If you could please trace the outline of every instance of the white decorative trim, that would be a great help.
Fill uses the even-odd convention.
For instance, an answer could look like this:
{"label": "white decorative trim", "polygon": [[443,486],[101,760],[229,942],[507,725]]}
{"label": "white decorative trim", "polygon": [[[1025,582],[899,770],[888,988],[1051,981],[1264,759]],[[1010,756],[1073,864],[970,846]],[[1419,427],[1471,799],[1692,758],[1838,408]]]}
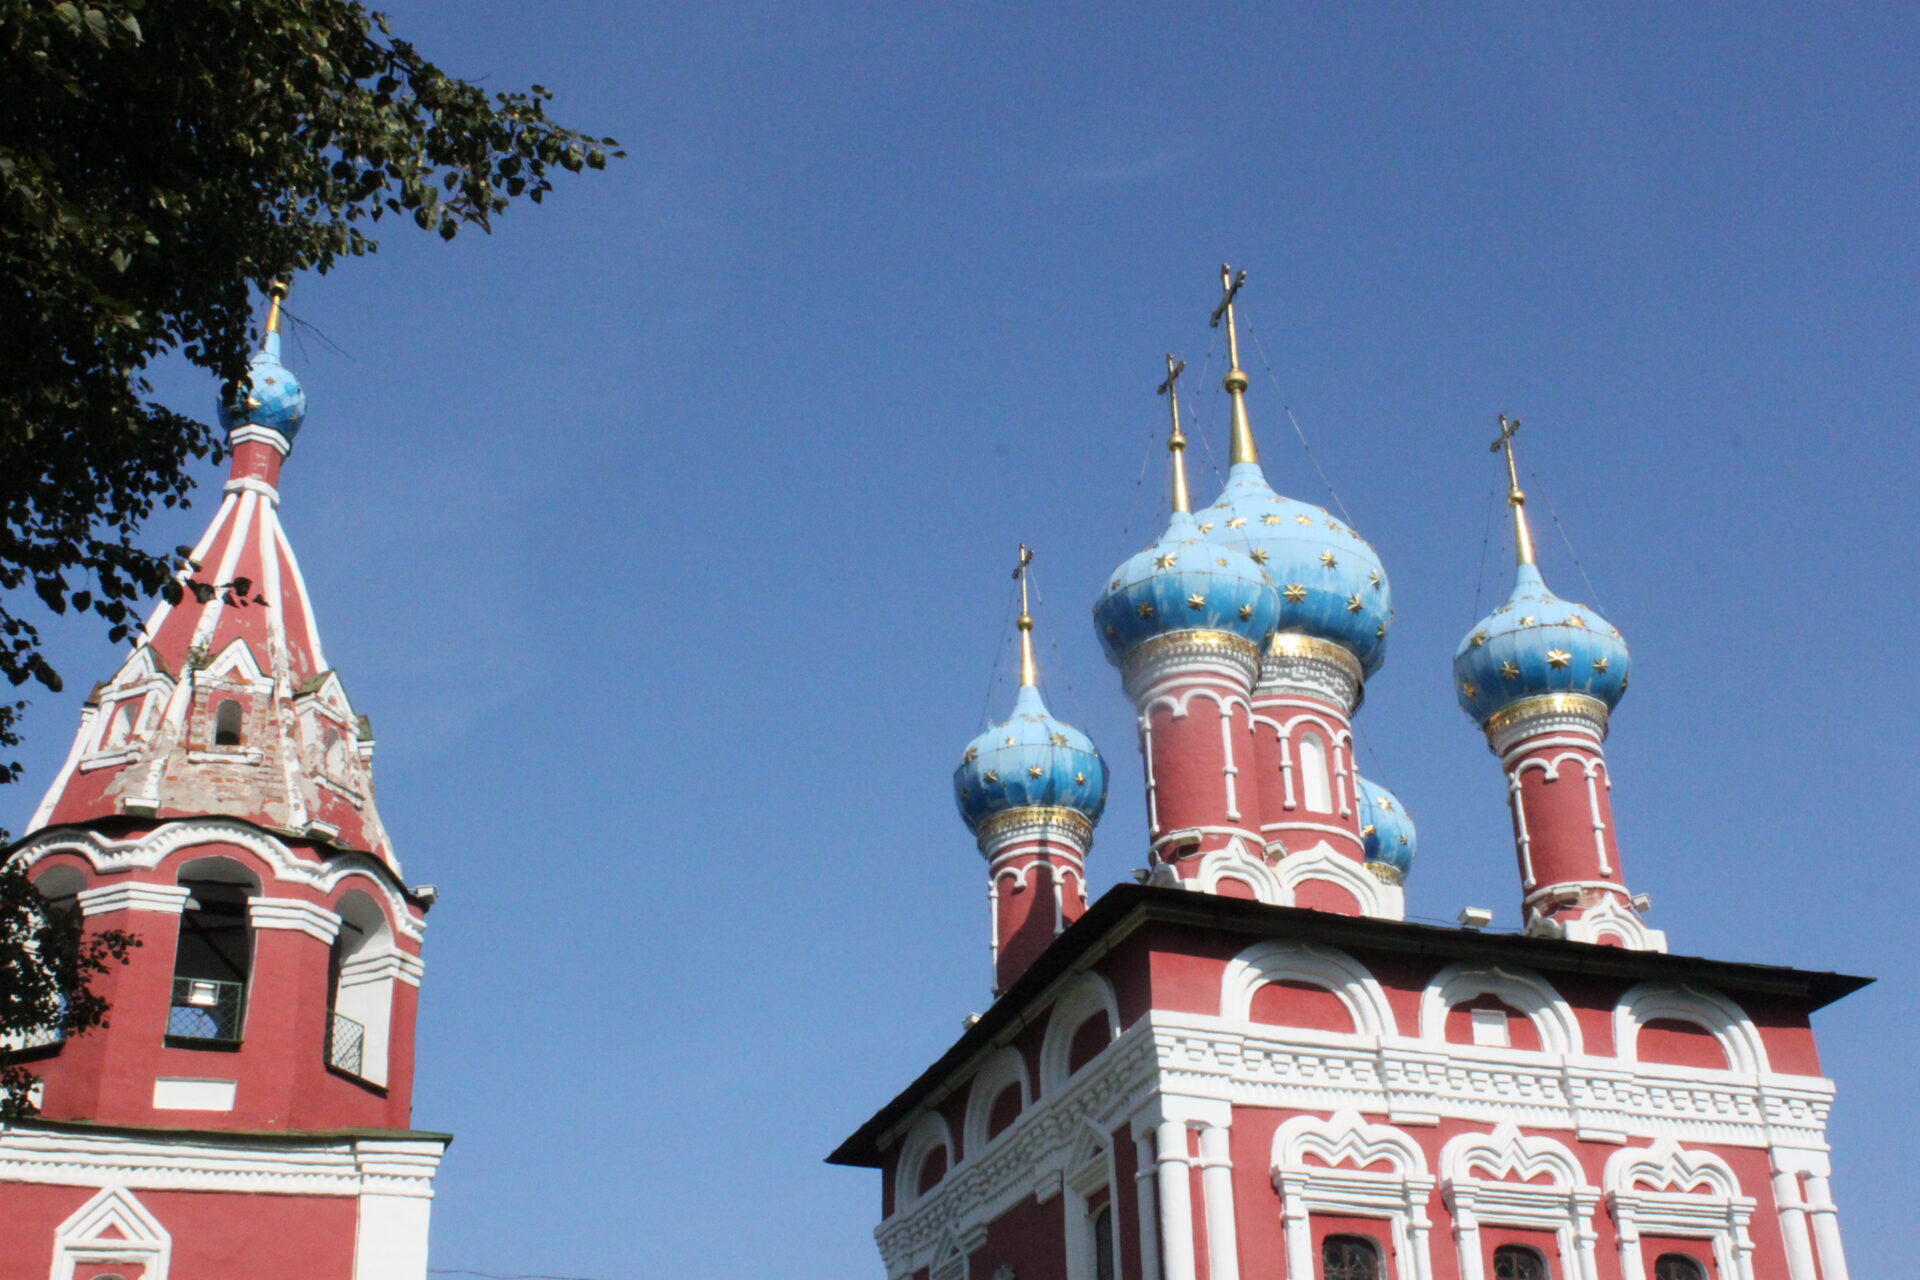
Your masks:
{"label": "white decorative trim", "polygon": [[346,1138],[264,1143],[241,1134],[225,1140],[198,1135],[138,1135],[107,1130],[67,1131],[20,1121],[0,1124],[0,1181],[103,1188],[132,1186],[152,1190],[341,1196],[358,1196],[375,1189],[384,1194],[431,1197],[431,1181],[445,1143],[432,1139]]}
{"label": "white decorative trim", "polygon": [[[1731,1073],[1753,1079],[1769,1069],[1764,1044],[1750,1016],[1722,994],[1704,989],[1661,982],[1641,983],[1622,994],[1614,1010],[1613,1025],[1616,1055],[1623,1060],[1637,1061],[1637,1039],[1642,1026],[1657,1019],[1673,1019],[1697,1025],[1711,1033],[1721,1046]],[[1726,1070],[1711,1073],[1716,1077],[1727,1075]]]}
{"label": "white decorative trim", "polygon": [[1572,1269],[1571,1280],[1598,1280],[1597,1235],[1592,1225],[1601,1191],[1587,1184],[1578,1158],[1564,1145],[1547,1137],[1524,1137],[1512,1123],[1502,1123],[1490,1134],[1458,1134],[1443,1147],[1440,1158],[1442,1188],[1453,1222],[1461,1280],[1486,1280],[1479,1229],[1484,1224],[1555,1232],[1563,1267]]}
{"label": "white decorative trim", "polygon": [[229,449],[243,443],[254,442],[264,443],[275,449],[284,458],[290,454],[292,445],[289,438],[277,430],[257,424],[247,423],[233,429],[226,435]]}
{"label": "white decorative trim", "polygon": [[1070,980],[1055,999],[1049,1014],[1040,1054],[1041,1095],[1052,1096],[1066,1083],[1071,1073],[1069,1064],[1074,1033],[1096,1012],[1105,1013],[1110,1038],[1117,1038],[1120,1026],[1118,1003],[1110,984],[1098,973],[1086,970]]}
{"label": "white decorative trim", "polygon": [[1279,981],[1296,981],[1323,988],[1340,1000],[1361,1040],[1375,1042],[1394,1030],[1394,1018],[1381,985],[1359,961],[1337,949],[1308,943],[1272,941],[1250,946],[1229,962],[1223,973],[1220,1008],[1225,1019],[1247,1023],[1254,993],[1262,986]]}
{"label": "white decorative trim", "polygon": [[100,1191],[55,1230],[51,1280],[72,1280],[80,1264],[102,1264],[144,1268],[142,1280],[166,1280],[170,1265],[171,1235],[128,1189],[114,1188]]}
{"label": "white decorative trim", "polygon": [[1006,1135],[1007,1130],[990,1138],[988,1134],[992,1106],[997,1098],[1010,1084],[1019,1086],[1021,1114],[1034,1102],[1024,1056],[1017,1050],[1007,1045],[989,1055],[975,1071],[969,1083],[967,1105],[963,1125],[963,1160],[972,1161],[994,1141]]}
{"label": "white decorative trim", "polygon": [[254,493],[276,507],[281,497],[275,486],[260,478],[249,476],[229,478],[223,486],[223,493]]}
{"label": "white decorative trim", "polygon": [[1731,1280],[1754,1280],[1753,1245],[1747,1230],[1756,1202],[1742,1193],[1738,1179],[1726,1161],[1709,1152],[1685,1150],[1671,1139],[1660,1139],[1648,1147],[1622,1149],[1608,1159],[1604,1176],[1607,1206],[1617,1225],[1622,1280],[1647,1280],[1647,1268],[1639,1238],[1644,1233],[1708,1239],[1712,1243],[1718,1274]]}
{"label": "white decorative trim", "polygon": [[1366,871],[1362,862],[1341,854],[1323,840],[1308,850],[1291,853],[1280,862],[1277,873],[1284,896],[1283,905],[1294,905],[1300,886],[1311,880],[1327,880],[1352,894],[1362,916],[1392,920],[1404,920],[1404,889],[1400,886],[1385,883]]}
{"label": "white decorative trim", "polygon": [[918,1186],[919,1175],[927,1160],[937,1150],[945,1152],[948,1176],[956,1170],[955,1148],[947,1122],[940,1112],[931,1110],[922,1112],[902,1142],[895,1178],[894,1204],[897,1212],[915,1205],[923,1198]]}
{"label": "white decorative trim", "polygon": [[[1570,941],[1599,944],[1610,935],[1628,949],[1665,953],[1668,949],[1665,932],[1649,928],[1636,912],[1612,896],[1582,911],[1578,916],[1550,919],[1536,915],[1530,916],[1527,931],[1530,935],[1560,937]],[[1624,895],[1625,890],[1616,884],[1609,883],[1604,886],[1614,893]],[[1546,886],[1541,892],[1546,894],[1565,885]]]}
{"label": "white decorative trim", "polygon": [[1488,994],[1526,1015],[1537,1032],[1543,1052],[1556,1055],[1581,1054],[1584,1050],[1582,1033],[1571,1005],[1548,982],[1530,971],[1463,961],[1446,966],[1431,978],[1421,995],[1419,1035],[1423,1041],[1446,1042],[1446,1018],[1454,1006]]}
{"label": "white decorative trim", "polygon": [[233,1110],[237,1089],[237,1081],[229,1079],[174,1077],[158,1077],[154,1083],[152,1105],[155,1110],[178,1110],[224,1112]]}
{"label": "white decorative trim", "polygon": [[183,886],[130,882],[121,882],[80,891],[75,898],[85,918],[120,910],[143,911],[177,916],[183,913],[192,892]]}
{"label": "white decorative trim", "polygon": [[[1311,1243],[1311,1215],[1316,1212],[1387,1219],[1396,1257],[1411,1262],[1409,1280],[1432,1280],[1427,1202],[1435,1186],[1419,1144],[1407,1134],[1390,1126],[1366,1123],[1356,1111],[1341,1110],[1325,1121],[1315,1116],[1294,1116],[1280,1125],[1273,1138],[1271,1168],[1275,1191],[1280,1195],[1289,1276],[1309,1277],[1317,1273]],[[1390,1173],[1374,1172],[1370,1166],[1384,1162],[1393,1167]]]}
{"label": "white decorative trim", "polygon": [[26,867],[53,853],[68,852],[84,858],[98,874],[152,869],[179,850],[205,844],[229,843],[254,854],[271,870],[275,881],[305,886],[328,896],[346,882],[368,881],[387,904],[389,917],[400,934],[418,943],[423,937],[426,922],[417,917],[395,884],[392,871],[372,855],[351,851],[333,853],[324,863],[300,857],[282,841],[246,823],[227,818],[211,817],[168,821],[145,836],[117,842],[86,828],[55,828],[38,833],[20,846],[13,857]]}
{"label": "white decorative trim", "polygon": [[248,902],[249,922],[256,929],[292,930],[305,933],[324,944],[331,944],[338,935],[342,918],[332,910],[298,899],[254,897]]}

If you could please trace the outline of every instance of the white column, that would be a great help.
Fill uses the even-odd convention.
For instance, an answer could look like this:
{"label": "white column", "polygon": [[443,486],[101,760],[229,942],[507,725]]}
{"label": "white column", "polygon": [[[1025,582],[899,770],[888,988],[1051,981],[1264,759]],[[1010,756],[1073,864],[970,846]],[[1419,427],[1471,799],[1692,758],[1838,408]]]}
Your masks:
{"label": "white column", "polygon": [[1837,1212],[1826,1176],[1815,1173],[1806,1178],[1806,1209],[1811,1218],[1812,1232],[1817,1245],[1822,1280],[1848,1280],[1849,1276],[1837,1221]]}
{"label": "white column", "polygon": [[1151,1134],[1143,1133],[1135,1138],[1136,1168],[1134,1176],[1139,1223],[1139,1240],[1142,1280],[1161,1280],[1159,1235],[1156,1222],[1157,1210],[1154,1193],[1154,1181],[1157,1175],[1154,1157],[1154,1144]]}
{"label": "white column", "polygon": [[1162,1280],[1196,1280],[1187,1127],[1182,1121],[1166,1121],[1156,1127],[1156,1157],[1158,1177],[1159,1225],[1162,1247]]}
{"label": "white column", "polygon": [[1202,1127],[1200,1133],[1200,1155],[1209,1265],[1209,1280],[1239,1280],[1229,1129],[1224,1126],[1210,1123]]}
{"label": "white column", "polygon": [[439,1142],[363,1139],[355,1143],[355,1153],[363,1186],[359,1195],[353,1280],[426,1280],[428,1255],[428,1231],[432,1191],[431,1181],[445,1147]]}
{"label": "white column", "polygon": [[1791,1280],[1817,1280],[1813,1250],[1806,1218],[1806,1206],[1800,1192],[1799,1175],[1789,1170],[1773,1174],[1772,1184],[1784,1240]]}

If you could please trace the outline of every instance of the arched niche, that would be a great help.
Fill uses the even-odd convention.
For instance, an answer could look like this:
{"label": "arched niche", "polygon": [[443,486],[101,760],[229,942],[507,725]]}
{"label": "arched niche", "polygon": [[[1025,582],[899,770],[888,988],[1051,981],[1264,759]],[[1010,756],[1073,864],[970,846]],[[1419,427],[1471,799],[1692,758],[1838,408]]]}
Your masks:
{"label": "arched niche", "polygon": [[944,1117],[935,1111],[926,1111],[917,1118],[902,1143],[899,1162],[896,1168],[894,1205],[897,1213],[911,1208],[934,1189],[932,1185],[923,1185],[930,1169],[939,1169],[934,1185],[950,1171],[954,1163],[952,1137]]}
{"label": "arched niche", "polygon": [[1765,1048],[1751,1018],[1728,998],[1707,989],[1662,982],[1643,983],[1624,992],[1614,1010],[1615,1054],[1625,1060],[1640,1061],[1640,1034],[1649,1023],[1676,1022],[1700,1027],[1715,1040],[1729,1070],[1752,1077],[1768,1070]]}
{"label": "arched niche", "polygon": [[342,920],[330,953],[331,1014],[327,1047],[329,1065],[374,1084],[386,1085],[394,989],[401,971],[392,926],[379,902],[362,890],[350,888],[331,907]]}
{"label": "arched niche", "polygon": [[1013,1122],[1006,1116],[1008,1095],[1015,1099],[1014,1116],[1024,1111],[1033,1101],[1025,1060],[1018,1051],[1010,1047],[1003,1047],[987,1057],[971,1080],[963,1129],[964,1150],[970,1161]]}
{"label": "arched niche", "polygon": [[1582,1053],[1583,1042],[1578,1020],[1570,1005],[1547,981],[1531,971],[1460,961],[1437,972],[1422,993],[1420,1007],[1420,1035],[1423,1040],[1445,1043],[1447,1015],[1455,1006],[1470,1003],[1480,996],[1491,996],[1524,1015],[1531,1023],[1543,1052],[1559,1055]]}
{"label": "arched niche", "polygon": [[1082,1030],[1097,1017],[1104,1017],[1106,1025],[1105,1039],[1108,1043],[1119,1034],[1119,1013],[1117,1000],[1109,984],[1097,973],[1083,972],[1070,981],[1056,1000],[1050,1013],[1042,1044],[1040,1064],[1043,1095],[1052,1097],[1075,1072],[1076,1042],[1084,1055],[1087,1040]]}
{"label": "arched niche", "polygon": [[1249,1020],[1254,992],[1264,984],[1287,981],[1324,989],[1340,1001],[1356,1034],[1376,1038],[1395,1033],[1393,1016],[1381,985],[1361,963],[1341,950],[1308,943],[1269,941],[1248,948],[1228,963],[1222,979],[1220,1016],[1242,1022]]}

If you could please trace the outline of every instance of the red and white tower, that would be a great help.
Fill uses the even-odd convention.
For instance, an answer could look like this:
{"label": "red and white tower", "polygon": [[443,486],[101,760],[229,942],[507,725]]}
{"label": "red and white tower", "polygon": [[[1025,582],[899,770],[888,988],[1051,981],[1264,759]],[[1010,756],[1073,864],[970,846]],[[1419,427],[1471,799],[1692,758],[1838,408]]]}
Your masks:
{"label": "red and white tower", "polygon": [[1516,583],[1508,599],[1464,637],[1453,660],[1458,703],[1481,727],[1505,774],[1522,884],[1522,915],[1529,933],[1664,951],[1664,934],[1643,924],[1644,900],[1636,900],[1625,885],[1610,805],[1611,775],[1602,749],[1613,709],[1624,694],[1630,678],[1630,658],[1621,633],[1590,607],[1565,602],[1548,590],[1537,567],[1511,440],[1521,423],[1503,417],[1495,451],[1506,451],[1517,566]]}
{"label": "red and white tower", "polygon": [[240,403],[222,407],[232,460],[220,507],[179,579],[177,602],[160,606],[124,664],[88,698],[73,746],[23,839],[8,851],[48,899],[82,913],[88,928],[127,930],[141,945],[96,988],[112,1002],[110,1026],[26,1050],[41,1084],[38,1118],[0,1126],[0,1280],[71,1280],[110,1273],[131,1280],[240,1275],[412,1280],[424,1275],[432,1178],[449,1138],[410,1129],[420,949],[431,889],[409,889],[373,802],[373,732],[324,656],[311,603],[279,516],[279,472],[304,419],[306,397],[279,359],[279,286]]}

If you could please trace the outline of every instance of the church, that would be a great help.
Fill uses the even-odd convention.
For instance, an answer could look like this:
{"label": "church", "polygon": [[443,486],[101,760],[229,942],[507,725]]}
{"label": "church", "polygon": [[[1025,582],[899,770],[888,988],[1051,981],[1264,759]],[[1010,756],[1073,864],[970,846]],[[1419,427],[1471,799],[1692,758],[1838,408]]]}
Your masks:
{"label": "church", "polygon": [[1598,611],[1554,594],[1537,562],[1513,451],[1519,422],[1499,419],[1517,561],[1510,596],[1462,638],[1452,660],[1455,698],[1493,756],[1512,821],[1521,933],[1486,933],[1491,913],[1467,909],[1454,929],[1405,919],[1416,827],[1395,796],[1358,774],[1355,721],[1394,618],[1382,559],[1347,522],[1273,490],[1260,469],[1233,306],[1246,274],[1225,270],[1213,324],[1225,326],[1232,465],[1218,500],[1195,510],[1186,479],[1177,362],[1167,359],[1171,512],[1158,542],[1121,563],[1098,590],[1093,625],[1135,711],[1146,787],[1146,870],[1090,901],[1085,868],[1106,796],[1107,769],[1088,736],[1053,717],[1042,700],[1022,576],[1020,686],[1009,717],[966,745],[952,781],[958,810],[985,861],[995,1000],[944,1054],[839,1145],[829,1161],[880,1173],[878,1247],[890,1280],[1847,1280],[1824,1127],[1835,1089],[1821,1071],[1810,1017],[1867,979],[1676,955],[1631,887],[1612,816],[1606,734],[1632,676],[1626,640]]}
{"label": "church", "polygon": [[423,1280],[433,1179],[450,1136],[410,1128],[415,1023],[430,886],[409,886],[373,801],[374,732],[324,655],[314,609],[280,516],[280,475],[305,418],[307,396],[280,358],[280,286],[239,402],[220,406],[231,464],[220,505],[183,571],[179,603],[159,606],[121,667],[89,694],[72,747],[22,838],[7,853],[56,907],[81,912],[88,929],[121,929],[141,939],[127,961],[93,984],[111,1003],[109,1026],[14,1050],[39,1079],[36,1118],[0,1124],[0,1280],[167,1280],[171,1277],[297,1277],[314,1280]]}

